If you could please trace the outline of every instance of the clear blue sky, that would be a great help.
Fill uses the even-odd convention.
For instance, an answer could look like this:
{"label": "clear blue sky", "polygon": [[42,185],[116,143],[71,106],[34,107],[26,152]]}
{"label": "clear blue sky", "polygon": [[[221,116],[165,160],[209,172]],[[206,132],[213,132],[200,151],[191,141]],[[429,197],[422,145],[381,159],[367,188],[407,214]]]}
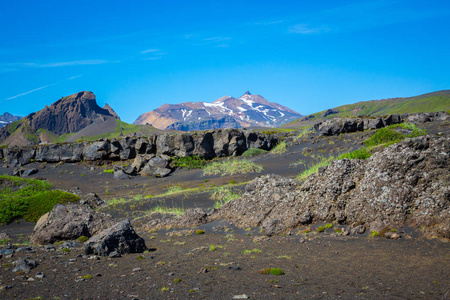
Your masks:
{"label": "clear blue sky", "polygon": [[373,0],[367,1],[198,1],[192,0],[134,1],[38,1],[4,0],[0,7],[0,114],[6,111],[23,116],[38,110],[62,97],[84,90],[92,91],[96,94],[99,105],[110,104],[124,121],[132,123],[139,115],[165,104],[192,101],[212,101],[224,95],[238,97],[247,90],[306,114],[357,101],[415,95],[450,88],[450,1]]}

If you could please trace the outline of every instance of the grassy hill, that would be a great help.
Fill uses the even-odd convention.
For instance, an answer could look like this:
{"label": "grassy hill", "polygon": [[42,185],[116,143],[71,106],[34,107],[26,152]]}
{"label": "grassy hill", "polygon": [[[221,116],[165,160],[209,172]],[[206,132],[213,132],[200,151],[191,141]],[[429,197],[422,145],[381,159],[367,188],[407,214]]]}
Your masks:
{"label": "grassy hill", "polygon": [[93,124],[76,133],[73,133],[58,135],[50,131],[43,129],[33,130],[29,124],[29,120],[25,118],[7,125],[9,134],[10,134],[0,145],[15,145],[22,146],[38,144],[42,142],[53,143],[58,143],[80,141],[95,141],[101,138],[116,138],[128,135],[149,135],[158,130],[149,125],[132,125],[117,119],[112,120],[113,125],[109,128],[102,128]]}
{"label": "grassy hill", "polygon": [[377,116],[393,114],[414,113],[429,112],[446,111],[450,110],[450,90],[444,90],[412,97],[402,98],[395,98],[379,100],[363,101],[351,104],[335,107],[340,112],[323,117],[324,111],[318,112],[309,116],[315,116],[306,121],[300,119],[284,125],[281,127],[297,127],[336,117],[346,117],[362,115],[366,115]]}

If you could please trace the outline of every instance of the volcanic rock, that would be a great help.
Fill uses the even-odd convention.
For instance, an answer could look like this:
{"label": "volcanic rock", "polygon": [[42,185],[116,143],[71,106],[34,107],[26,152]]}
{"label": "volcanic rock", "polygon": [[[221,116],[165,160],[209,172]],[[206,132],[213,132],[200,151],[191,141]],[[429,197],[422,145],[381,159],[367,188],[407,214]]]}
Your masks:
{"label": "volcanic rock", "polygon": [[85,254],[93,254],[103,256],[107,256],[113,252],[116,252],[120,254],[131,253],[141,253],[147,250],[144,239],[138,236],[131,225],[130,221],[126,219],[115,224],[109,228],[102,231],[89,239],[85,244]]}
{"label": "volcanic rock", "polygon": [[78,205],[71,204],[67,205],[57,204],[52,210],[51,212],[47,213],[40,218],[37,223],[30,238],[30,244],[38,245],[39,244],[48,244],[63,240],[72,240],[82,236],[90,237],[107,228],[113,225],[115,221],[112,217],[106,214],[95,211],[83,205]]}
{"label": "volcanic rock", "polygon": [[359,221],[368,224],[378,220],[390,228],[395,228],[406,224],[424,228],[427,234],[450,238],[450,187],[444,182],[449,182],[450,176],[448,164],[450,149],[450,138],[444,137],[425,136],[403,141],[374,154],[366,160],[352,160],[344,159],[335,161],[328,166],[320,168],[318,172],[308,177],[304,183],[274,175],[268,175],[257,178],[247,185],[245,194],[239,199],[228,202],[208,219],[225,218],[241,228],[261,226],[266,219],[278,220],[288,229],[300,227],[305,221],[305,214],[309,214],[312,222],[329,222],[336,221],[343,224],[351,224]]}

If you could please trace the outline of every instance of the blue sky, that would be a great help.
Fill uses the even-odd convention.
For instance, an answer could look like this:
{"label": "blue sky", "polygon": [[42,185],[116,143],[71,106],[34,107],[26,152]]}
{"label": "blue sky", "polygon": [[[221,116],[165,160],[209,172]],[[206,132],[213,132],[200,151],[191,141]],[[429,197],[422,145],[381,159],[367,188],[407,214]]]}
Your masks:
{"label": "blue sky", "polygon": [[450,88],[450,1],[373,0],[369,1],[172,1],[102,1],[15,1],[2,1],[0,11],[0,114],[6,111],[23,116],[38,110],[62,97],[84,90],[95,92],[99,106],[109,103],[124,121],[131,123],[141,114],[154,109],[165,103],[175,103],[191,101],[212,101],[225,95],[238,97],[247,90],[306,114],[357,101],[416,95]]}

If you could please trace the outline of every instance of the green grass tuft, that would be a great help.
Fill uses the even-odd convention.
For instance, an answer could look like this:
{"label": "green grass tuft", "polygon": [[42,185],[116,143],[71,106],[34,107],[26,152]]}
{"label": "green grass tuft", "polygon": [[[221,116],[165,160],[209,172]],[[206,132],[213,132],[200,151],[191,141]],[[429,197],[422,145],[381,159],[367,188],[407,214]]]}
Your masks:
{"label": "green grass tuft", "polygon": [[271,153],[277,155],[282,154],[286,152],[287,152],[287,145],[285,141],[283,141],[279,143],[271,150]]}
{"label": "green grass tuft", "polygon": [[216,175],[220,174],[221,176],[230,175],[241,174],[254,173],[258,173],[262,171],[263,167],[247,160],[229,159],[231,160],[227,160],[219,162],[215,162],[207,165],[204,169],[204,175]]}
{"label": "green grass tuft", "polygon": [[373,154],[366,148],[361,148],[363,149],[358,149],[348,153],[345,153],[339,156],[338,159],[345,159],[343,158],[350,159],[361,159],[363,160],[368,158]]}
{"label": "green grass tuft", "polygon": [[232,189],[223,187],[220,187],[216,189],[211,193],[211,198],[215,200],[216,200],[214,207],[217,209],[218,208],[219,208],[226,203],[232,200],[233,200],[237,199],[241,197],[241,194],[237,193],[234,193]]}

